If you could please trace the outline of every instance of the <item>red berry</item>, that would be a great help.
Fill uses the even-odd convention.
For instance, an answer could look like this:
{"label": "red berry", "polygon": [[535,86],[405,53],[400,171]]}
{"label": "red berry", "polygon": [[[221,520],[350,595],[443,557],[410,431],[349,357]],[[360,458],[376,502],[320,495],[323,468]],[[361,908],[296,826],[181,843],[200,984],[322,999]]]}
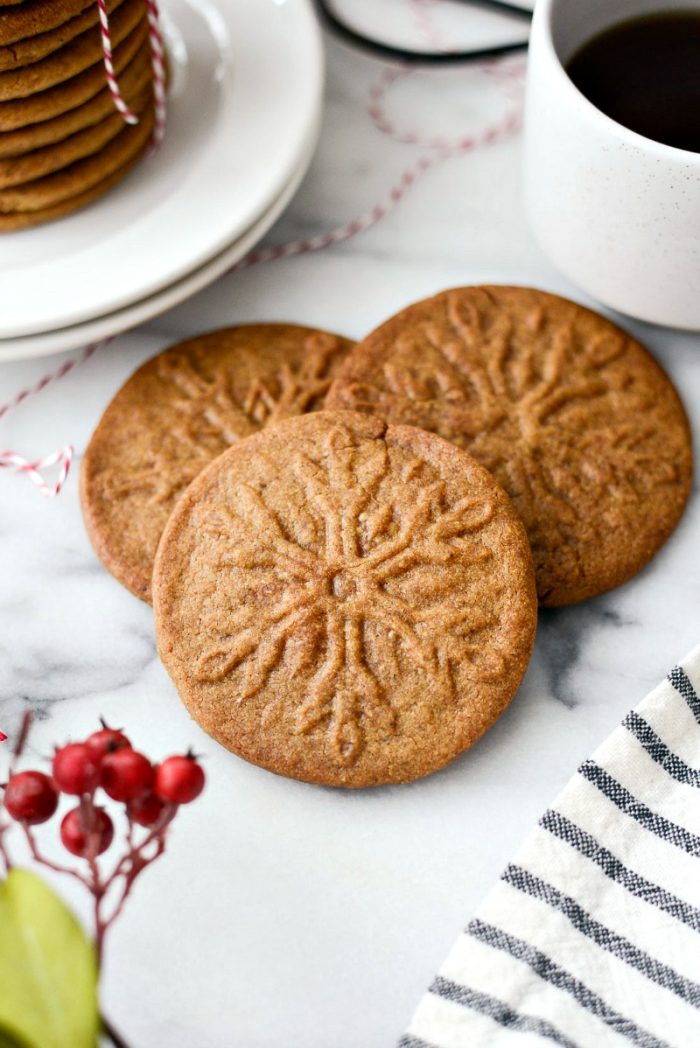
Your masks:
{"label": "red berry", "polygon": [[192,801],[203,791],[205,780],[204,772],[192,754],[182,756],[172,756],[166,759],[156,770],[155,784],[155,793],[165,802],[176,804],[184,804]]}
{"label": "red berry", "polygon": [[103,728],[93,733],[85,740],[85,744],[89,749],[94,760],[100,762],[106,754],[132,746],[129,740],[120,730],[109,728],[102,720]]}
{"label": "red berry", "polygon": [[56,750],[53,760],[52,771],[54,783],[60,791],[73,795],[80,795],[93,792],[99,784],[99,766],[84,743],[73,743]]}
{"label": "red berry", "polygon": [[165,806],[164,802],[152,793],[147,793],[128,802],[128,814],[132,821],[140,825],[148,827],[155,825],[162,816]]}
{"label": "red berry", "polygon": [[154,769],[146,757],[132,749],[120,749],[106,755],[101,764],[101,785],[112,799],[119,801],[128,801],[151,790],[154,777]]}
{"label": "red berry", "polygon": [[94,808],[94,822],[92,828],[87,825],[87,816],[80,806],[73,809],[66,814],[61,823],[60,834],[63,845],[74,855],[85,858],[91,841],[97,839],[97,844],[94,854],[99,855],[108,849],[113,839],[113,824],[108,814],[102,808]]}
{"label": "red berry", "polygon": [[55,813],[58,803],[58,793],[48,776],[38,771],[25,771],[12,775],[5,789],[4,800],[5,807],[11,818],[33,826],[47,821]]}

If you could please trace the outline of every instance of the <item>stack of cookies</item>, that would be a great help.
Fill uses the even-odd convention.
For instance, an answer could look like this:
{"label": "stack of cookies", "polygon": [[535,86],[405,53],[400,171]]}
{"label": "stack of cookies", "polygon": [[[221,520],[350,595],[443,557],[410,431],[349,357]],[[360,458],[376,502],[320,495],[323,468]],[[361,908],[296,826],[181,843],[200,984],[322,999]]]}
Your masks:
{"label": "stack of cookies", "polygon": [[137,370],[108,407],[85,455],[81,480],[84,515],[94,547],[107,568],[137,595],[154,603],[160,654],[191,714],[215,739],[253,763],[305,781],[352,787],[411,781],[443,766],[476,742],[508,705],[526,671],[534,640],[538,604],[556,606],[592,597],[626,581],[650,560],[679,521],[691,487],[692,464],[690,428],[677,392],[649,352],[618,327],[589,310],[546,293],[524,288],[482,287],[451,290],[404,309],[355,346],[338,336],[289,325],[255,325],[219,331],[172,347]]}
{"label": "stack of cookies", "polygon": [[129,127],[116,109],[105,76],[98,8],[95,0],[5,0],[0,5],[0,232],[19,229],[63,216],[95,200],[123,178],[147,149],[153,130],[153,91],[146,0],[107,0],[115,72],[123,99],[140,122]]}

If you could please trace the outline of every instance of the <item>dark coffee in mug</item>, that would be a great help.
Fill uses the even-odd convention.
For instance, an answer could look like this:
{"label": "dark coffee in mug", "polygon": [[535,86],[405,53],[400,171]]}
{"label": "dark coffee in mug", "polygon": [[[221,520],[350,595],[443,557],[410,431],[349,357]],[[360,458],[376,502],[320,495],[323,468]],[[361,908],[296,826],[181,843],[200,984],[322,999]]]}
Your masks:
{"label": "dark coffee in mug", "polygon": [[637,133],[661,143],[694,152],[700,152],[700,9],[656,14],[626,20],[595,36],[576,52],[567,64],[567,72],[576,87],[603,113]]}

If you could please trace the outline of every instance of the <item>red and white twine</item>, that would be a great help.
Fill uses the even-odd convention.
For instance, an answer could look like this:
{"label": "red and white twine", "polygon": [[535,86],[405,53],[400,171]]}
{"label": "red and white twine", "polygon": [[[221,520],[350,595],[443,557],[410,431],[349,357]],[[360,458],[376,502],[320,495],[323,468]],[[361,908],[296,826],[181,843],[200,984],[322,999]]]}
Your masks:
{"label": "red and white twine", "polygon": [[149,41],[150,45],[154,99],[154,127],[152,145],[155,150],[159,148],[165,135],[167,115],[166,75],[165,62],[165,53],[162,34],[160,27],[160,17],[157,0],[147,0],[147,15],[149,26]]}
{"label": "red and white twine", "polygon": [[[0,469],[9,469],[27,476],[45,497],[56,497],[60,492],[68,476],[74,452],[73,445],[67,445],[50,455],[36,460],[29,460],[15,452],[8,450],[0,452]],[[50,384],[61,379],[90,358],[101,348],[111,342],[113,338],[108,338],[87,346],[76,356],[66,361],[58,368],[39,379],[35,384],[20,391],[4,404],[0,406],[0,420],[4,417],[8,412],[22,404],[28,398],[39,393]],[[42,471],[59,465],[59,472],[53,484],[49,484],[42,475]]]}
{"label": "red and white twine", "polygon": [[[417,132],[400,128],[388,115],[385,106],[387,95],[393,85],[415,72],[413,67],[402,65],[386,69],[370,87],[368,113],[378,130],[398,142],[421,147],[425,152],[404,171],[396,182],[379,202],[357,218],[325,233],[284,244],[255,250],[227,271],[231,273],[259,264],[317,251],[345,241],[373,227],[393,210],[421,176],[445,160],[496,142],[519,130],[521,120],[521,81],[524,63],[507,60],[503,62],[484,62],[479,67],[482,73],[497,80],[502,87],[507,101],[506,112],[499,121],[474,134],[453,139],[425,136]],[[70,444],[41,459],[31,461],[11,451],[0,452],[0,468],[12,469],[29,477],[44,496],[53,497],[59,494],[68,476],[74,451]],[[148,6],[156,104],[154,146],[162,141],[165,125],[165,83],[162,39],[158,26],[157,0],[147,0]],[[89,345],[75,356],[0,407],[0,420],[9,411],[75,369],[113,340],[109,338]],[[101,12],[105,66],[109,78],[108,61],[112,71],[110,88],[118,108],[126,120],[129,113],[114,79],[105,0],[96,0]],[[47,482],[40,471],[59,466],[58,478],[51,484]],[[435,0],[414,0],[415,5],[424,15]]]}
{"label": "red and white twine", "polygon": [[[158,148],[164,138],[167,114],[166,82],[164,49],[157,0],[147,0],[147,12],[154,98],[154,128],[152,144],[154,148]],[[140,119],[129,107],[120,90],[114,67],[110,28],[106,0],[96,0],[99,16],[104,69],[108,87],[115,106],[125,122],[130,125],[137,125]]]}
{"label": "red and white twine", "polygon": [[115,106],[125,122],[131,125],[137,124],[139,119],[137,115],[131,111],[123,97],[119,88],[114,68],[110,28],[106,0],[96,0],[99,14],[104,69],[109,90]]}
{"label": "red and white twine", "polygon": [[500,121],[473,135],[459,137],[453,140],[441,137],[426,137],[417,132],[401,130],[387,115],[385,105],[388,92],[395,83],[415,73],[414,67],[407,65],[395,66],[384,71],[369,89],[368,113],[378,130],[399,142],[422,147],[426,152],[402,172],[397,181],[376,205],[357,218],[325,233],[276,246],[255,250],[226,271],[232,273],[260,263],[278,260],[323,249],[345,241],[374,226],[394,209],[421,176],[440,163],[452,157],[470,152],[509,136],[520,128],[522,115],[520,79],[523,71],[523,64],[486,62],[479,67],[482,73],[496,77],[503,88],[508,104],[506,112]]}
{"label": "red and white twine", "polygon": [[[73,445],[66,445],[62,448],[43,458],[32,461],[26,459],[13,451],[0,451],[0,468],[9,468],[25,475],[37,486],[42,495],[53,498],[59,494],[68,475],[74,452]],[[57,478],[53,484],[49,484],[42,475],[41,470],[59,465],[59,472]]]}
{"label": "red and white twine", "polygon": [[411,0],[415,24],[426,42],[437,51],[450,51],[450,43],[433,23],[431,16],[432,10],[440,5],[441,0]]}
{"label": "red and white twine", "polygon": [[78,355],[66,361],[58,368],[42,377],[33,385],[17,393],[7,402],[0,406],[0,420],[11,410],[19,405],[28,398],[40,392],[48,385],[61,379],[92,356],[100,348],[111,340],[106,339],[89,345],[80,351]]}

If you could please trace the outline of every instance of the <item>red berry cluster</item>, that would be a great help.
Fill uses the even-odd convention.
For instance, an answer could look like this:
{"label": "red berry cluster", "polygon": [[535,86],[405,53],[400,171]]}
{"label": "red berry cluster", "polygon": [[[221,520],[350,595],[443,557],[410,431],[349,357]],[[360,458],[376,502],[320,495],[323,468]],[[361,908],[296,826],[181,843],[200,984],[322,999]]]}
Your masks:
{"label": "red berry cluster", "polygon": [[55,751],[52,766],[52,777],[33,769],[12,774],[5,789],[4,806],[10,817],[29,826],[37,825],[50,819],[56,811],[60,793],[83,798],[82,802],[66,814],[61,823],[60,834],[63,845],[74,855],[81,857],[96,856],[107,850],[112,842],[114,831],[112,819],[103,808],[84,802],[86,798],[93,799],[96,791],[101,788],[113,800],[124,803],[130,821],[145,827],[155,827],[172,807],[191,802],[201,793],[205,780],[203,770],[191,753],[184,756],[170,756],[156,767],[142,754],[133,749],[129,740],[121,731],[104,726],[82,742],[71,743]]}
{"label": "red berry cluster", "polygon": [[[120,914],[138,876],[164,853],[169,826],[181,806],[194,800],[204,789],[205,775],[193,754],[170,756],[157,766],[135,750],[126,735],[102,723],[102,727],[82,742],[68,744],[55,751],[50,776],[36,770],[12,771],[22,754],[31,724],[31,715],[25,715],[11,759],[11,771],[0,806],[0,857],[8,871],[12,863],[5,839],[9,826],[2,818],[3,810],[21,827],[34,861],[55,872],[65,873],[80,881],[92,895],[97,953],[101,959],[106,933]],[[57,810],[60,794],[78,798],[78,804],[62,818],[59,837],[69,853],[85,860],[85,869],[57,864],[42,853],[33,828],[50,820]],[[96,801],[100,791],[125,807],[126,829],[122,851],[109,872],[104,872],[96,859],[111,846],[115,833],[112,817]],[[147,828],[141,834],[135,833],[136,825]]]}

